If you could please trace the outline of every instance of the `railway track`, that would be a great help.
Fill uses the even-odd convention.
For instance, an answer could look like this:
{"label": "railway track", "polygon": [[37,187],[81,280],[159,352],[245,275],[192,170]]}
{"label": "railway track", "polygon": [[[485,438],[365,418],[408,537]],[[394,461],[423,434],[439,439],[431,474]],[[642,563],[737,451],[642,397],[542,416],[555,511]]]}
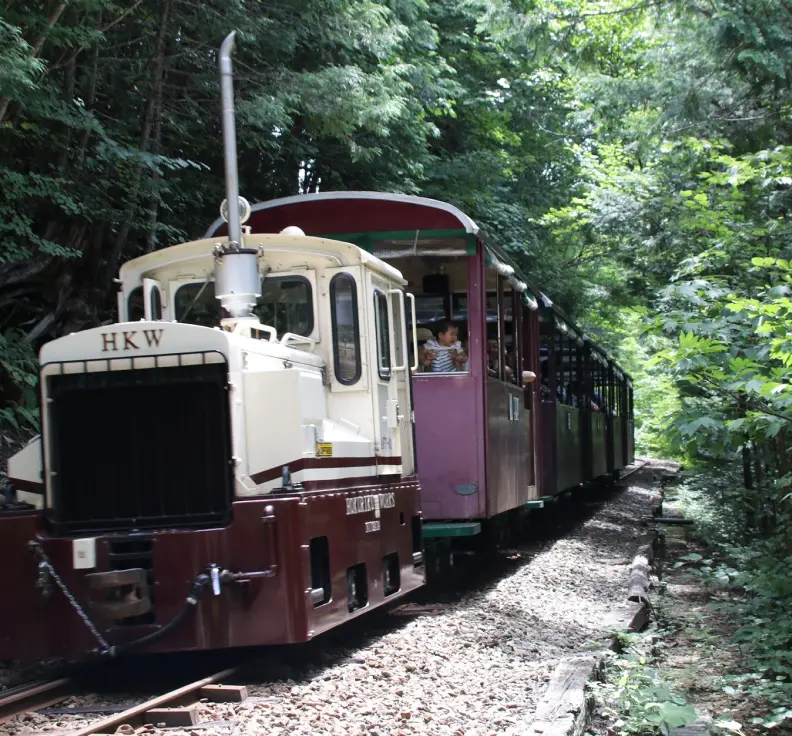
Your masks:
{"label": "railway track", "polygon": [[133,706],[128,709],[71,732],[68,736],[114,735],[120,727],[125,726],[124,732],[130,733],[144,726],[151,725],[157,727],[200,727],[197,717],[197,706],[202,698],[216,703],[225,702],[240,702],[248,698],[245,686],[230,686],[222,683],[240,673],[240,667],[232,667],[192,682]]}
{"label": "railway track", "polygon": [[622,473],[619,477],[618,482],[620,482],[631,475],[640,470],[648,464],[648,460],[641,460],[640,465],[636,464],[635,467],[630,468],[627,472]]}
{"label": "railway track", "polygon": [[[196,717],[196,707],[201,700],[207,700],[215,703],[243,701],[247,697],[245,687],[223,684],[225,680],[231,679],[240,672],[241,667],[231,667],[191,682],[128,707],[75,730],[58,731],[60,736],[82,736],[115,734],[120,726],[125,726],[124,732],[130,733],[144,726],[168,727],[183,726],[200,727]],[[51,681],[31,683],[7,690],[0,699],[0,725],[27,713],[42,711],[79,693],[81,689],[75,678],[59,678]],[[118,708],[95,707],[63,709],[63,713],[76,715],[89,714],[101,714]]]}
{"label": "railway track", "polygon": [[0,696],[0,725],[23,713],[40,710],[63,700],[73,693],[74,685],[74,680],[68,676],[47,681],[39,681],[15,687],[5,691]]}

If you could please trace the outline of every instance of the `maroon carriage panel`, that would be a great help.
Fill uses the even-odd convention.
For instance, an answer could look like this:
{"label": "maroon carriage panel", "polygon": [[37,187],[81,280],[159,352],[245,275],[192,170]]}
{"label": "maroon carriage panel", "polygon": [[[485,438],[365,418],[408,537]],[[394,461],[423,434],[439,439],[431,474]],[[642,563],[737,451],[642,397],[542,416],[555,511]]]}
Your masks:
{"label": "maroon carriage panel", "polygon": [[417,466],[421,482],[423,515],[425,520],[466,519],[483,518],[486,514],[486,478],[484,454],[484,439],[481,432],[483,405],[480,392],[480,380],[474,376],[461,374],[457,376],[417,375],[413,377]]}

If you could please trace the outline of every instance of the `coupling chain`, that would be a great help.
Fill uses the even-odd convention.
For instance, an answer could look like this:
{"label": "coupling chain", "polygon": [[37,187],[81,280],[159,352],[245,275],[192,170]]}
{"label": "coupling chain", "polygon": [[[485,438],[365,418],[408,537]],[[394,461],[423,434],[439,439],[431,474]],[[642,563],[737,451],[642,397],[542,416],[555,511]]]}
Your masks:
{"label": "coupling chain", "polygon": [[40,558],[39,567],[45,567],[77,614],[94,637],[102,647],[105,652],[111,650],[110,646],[95,626],[87,614],[69,590],[56,571],[53,565],[39,543],[33,543],[36,554]]}

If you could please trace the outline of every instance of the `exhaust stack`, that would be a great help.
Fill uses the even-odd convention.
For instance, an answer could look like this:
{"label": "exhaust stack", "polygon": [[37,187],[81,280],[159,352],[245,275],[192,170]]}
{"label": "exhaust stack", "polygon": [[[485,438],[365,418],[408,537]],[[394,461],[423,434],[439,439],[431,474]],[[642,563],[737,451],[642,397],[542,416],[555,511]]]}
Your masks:
{"label": "exhaust stack", "polygon": [[257,250],[244,248],[242,225],[250,215],[250,207],[247,201],[239,197],[239,187],[231,57],[235,44],[235,31],[227,35],[220,48],[219,55],[222,107],[222,118],[226,200],[221,207],[221,215],[228,225],[228,243],[219,245],[215,249],[215,296],[220,300],[225,316],[235,322],[240,319],[255,319],[252,309],[261,293],[261,279],[259,270]]}

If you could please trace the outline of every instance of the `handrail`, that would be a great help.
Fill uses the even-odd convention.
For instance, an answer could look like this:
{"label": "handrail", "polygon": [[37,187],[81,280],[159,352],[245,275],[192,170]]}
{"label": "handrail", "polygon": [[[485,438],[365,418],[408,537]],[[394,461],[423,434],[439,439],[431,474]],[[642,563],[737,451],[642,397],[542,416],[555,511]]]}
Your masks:
{"label": "handrail", "polygon": [[312,352],[317,342],[311,338],[290,332],[285,332],[279,341],[281,345],[287,346],[290,341],[296,344],[306,344],[310,346]]}
{"label": "handrail", "polygon": [[390,289],[388,293],[391,294],[397,294],[399,297],[399,306],[402,331],[401,329],[402,337],[403,359],[404,363],[401,365],[392,367],[392,372],[407,370],[408,364],[408,348],[406,330],[406,311],[405,306],[404,291],[400,289]]}
{"label": "handrail", "polygon": [[411,371],[414,372],[418,370],[419,364],[417,328],[416,303],[414,294],[407,292],[407,298],[410,299],[412,308],[411,313],[411,320],[414,356],[414,362],[411,367]]}

